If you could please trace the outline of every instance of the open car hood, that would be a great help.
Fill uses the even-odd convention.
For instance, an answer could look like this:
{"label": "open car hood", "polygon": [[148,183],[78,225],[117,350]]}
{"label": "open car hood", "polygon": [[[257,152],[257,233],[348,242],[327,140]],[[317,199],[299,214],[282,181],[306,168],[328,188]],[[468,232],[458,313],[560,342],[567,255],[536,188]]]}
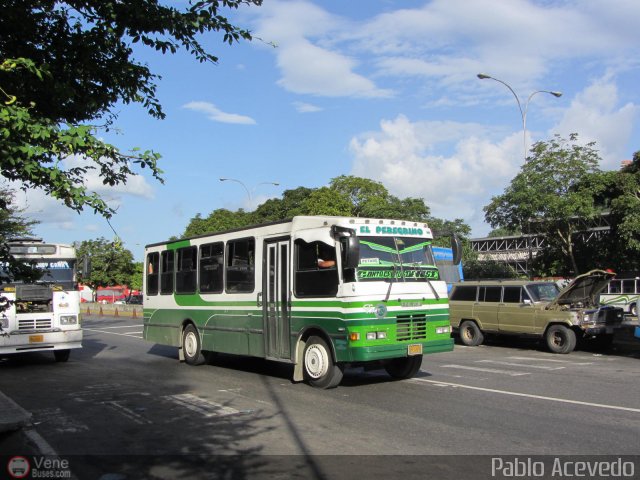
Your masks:
{"label": "open car hood", "polygon": [[599,295],[606,287],[609,282],[615,275],[615,273],[602,270],[593,270],[575,278],[568,286],[561,290],[557,297],[549,304],[549,307],[568,305],[573,305],[577,303],[581,303],[585,306],[597,306],[599,303]]}

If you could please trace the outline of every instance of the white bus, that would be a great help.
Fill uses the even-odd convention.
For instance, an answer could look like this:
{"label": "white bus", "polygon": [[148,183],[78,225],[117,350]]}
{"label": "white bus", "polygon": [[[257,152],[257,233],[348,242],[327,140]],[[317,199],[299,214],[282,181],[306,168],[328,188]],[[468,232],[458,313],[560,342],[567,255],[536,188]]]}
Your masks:
{"label": "white bus", "polygon": [[447,288],[437,268],[431,247],[432,233],[426,224],[406,221],[358,218],[299,216],[291,220],[180,240],[146,245],[143,295],[145,340],[178,347],[180,358],[192,365],[204,363],[208,354],[218,352],[260,357],[294,365],[293,381],[305,380],[314,387],[329,388],[339,385],[345,367],[358,365],[385,369],[394,379],[410,378],[418,372],[424,354],[453,350],[449,318]]}
{"label": "white bus", "polygon": [[637,303],[640,298],[640,276],[633,278],[618,278],[611,280],[607,288],[600,296],[600,303],[604,305],[611,305],[620,307],[624,309],[625,313],[635,316],[638,314],[637,309]]}
{"label": "white bus", "polygon": [[32,282],[14,281],[8,265],[0,266],[0,355],[39,351],[53,351],[56,361],[63,362],[68,360],[71,349],[80,348],[83,334],[81,326],[80,309],[80,295],[76,281],[76,270],[77,262],[75,249],[70,245],[46,243],[39,239],[17,239],[8,243],[10,254],[18,261],[36,268],[41,274],[39,278]]}

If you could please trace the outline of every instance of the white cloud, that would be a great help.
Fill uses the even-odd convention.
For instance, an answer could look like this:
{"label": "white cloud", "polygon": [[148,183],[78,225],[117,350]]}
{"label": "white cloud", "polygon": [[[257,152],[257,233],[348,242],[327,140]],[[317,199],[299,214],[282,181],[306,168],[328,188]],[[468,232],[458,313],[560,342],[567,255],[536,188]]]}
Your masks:
{"label": "white cloud", "polygon": [[558,125],[553,128],[551,132],[557,132],[566,138],[572,133],[578,133],[580,142],[585,143],[593,141],[602,158],[601,168],[607,170],[618,169],[621,161],[626,159],[625,152],[632,135],[634,122],[640,110],[637,104],[629,103],[619,106],[618,87],[610,77],[606,76],[588,86],[573,99]]}
{"label": "white cloud", "polygon": [[346,96],[364,98],[389,97],[393,95],[392,90],[378,88],[373,81],[356,71],[360,64],[359,60],[325,44],[334,32],[347,27],[347,22],[339,17],[331,15],[319,7],[308,2],[299,2],[276,2],[267,4],[259,10],[262,15],[259,20],[255,35],[278,45],[273,51],[277,58],[277,65],[282,75],[278,82],[283,88],[294,93],[338,97]]}
{"label": "white cloud", "polygon": [[430,94],[440,96],[440,88],[463,93],[483,91],[494,97],[502,93],[475,80],[475,74],[484,71],[509,81],[518,91],[538,88],[537,83],[558,66],[566,67],[567,63],[587,61],[599,66],[604,64],[620,68],[637,63],[640,43],[640,32],[634,19],[640,18],[640,3],[630,0],[567,2],[535,2],[527,0],[498,1],[494,0],[432,0],[417,8],[398,9],[355,22],[341,16],[331,14],[318,5],[305,1],[272,1],[259,9],[256,35],[278,45],[271,50],[277,57],[277,64],[282,76],[277,84],[294,93],[335,97],[386,98],[399,95],[398,87],[379,86],[380,81],[415,77],[431,82]]}
{"label": "white cloud", "polygon": [[[484,127],[478,125],[453,122],[413,122],[401,115],[394,119],[381,122],[379,131],[365,134],[351,140],[350,149],[354,157],[352,174],[381,181],[391,193],[402,198],[409,196],[424,198],[434,216],[451,219],[462,218],[472,226],[475,234],[485,234],[488,227],[484,225],[482,207],[489,203],[491,196],[502,193],[504,187],[517,172],[522,158],[522,135],[516,133],[496,142],[489,141]],[[438,154],[447,144],[451,145],[449,155]]]}
{"label": "white cloud", "polygon": [[293,104],[296,110],[300,113],[313,113],[318,112],[323,110],[324,109],[320,107],[315,105],[303,102],[293,102]]}
{"label": "white cloud", "polygon": [[[77,213],[65,206],[63,202],[48,195],[41,189],[28,188],[25,192],[20,189],[22,184],[18,182],[8,182],[9,188],[16,190],[16,205],[24,210],[24,214],[30,218],[36,220],[42,224],[50,224],[62,230],[74,230],[79,217]],[[126,201],[126,197],[130,196],[148,199],[154,199],[154,190],[144,177],[139,175],[133,175],[128,178],[127,183],[114,186],[104,184],[98,170],[89,169],[84,176],[84,185],[89,193],[96,192],[112,209],[117,209]],[[66,170],[76,167],[86,167],[94,164],[85,158],[77,156],[71,156],[62,161],[62,168]]]}
{"label": "white cloud", "polygon": [[194,101],[183,105],[183,108],[202,113],[206,115],[211,120],[222,123],[253,125],[257,123],[252,117],[236,114],[223,112],[212,103],[200,101]]}

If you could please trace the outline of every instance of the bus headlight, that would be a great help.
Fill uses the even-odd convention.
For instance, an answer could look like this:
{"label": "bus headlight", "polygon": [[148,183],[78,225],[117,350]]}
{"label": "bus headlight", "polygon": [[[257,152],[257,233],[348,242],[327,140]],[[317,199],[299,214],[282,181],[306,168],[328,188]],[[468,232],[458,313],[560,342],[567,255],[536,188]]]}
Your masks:
{"label": "bus headlight", "polygon": [[61,316],[60,317],[60,325],[74,325],[78,323],[78,319],[76,315],[63,315]]}
{"label": "bus headlight", "polygon": [[6,316],[1,318],[0,319],[0,327],[4,329],[7,329],[9,326],[9,321],[7,317]]}
{"label": "bus headlight", "polygon": [[450,326],[446,326],[444,327],[437,327],[436,330],[436,334],[445,334],[450,333]]}

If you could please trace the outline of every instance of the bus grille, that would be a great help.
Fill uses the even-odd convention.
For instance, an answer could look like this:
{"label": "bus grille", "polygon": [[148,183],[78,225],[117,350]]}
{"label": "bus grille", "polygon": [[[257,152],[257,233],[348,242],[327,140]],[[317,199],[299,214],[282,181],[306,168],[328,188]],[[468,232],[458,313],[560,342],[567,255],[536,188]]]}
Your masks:
{"label": "bus grille", "polygon": [[20,319],[18,322],[18,331],[29,330],[33,330],[52,329],[52,319]]}
{"label": "bus grille", "polygon": [[409,341],[421,339],[426,339],[427,336],[426,331],[426,317],[423,313],[422,315],[403,315],[397,317],[397,328],[396,339],[399,341]]}

